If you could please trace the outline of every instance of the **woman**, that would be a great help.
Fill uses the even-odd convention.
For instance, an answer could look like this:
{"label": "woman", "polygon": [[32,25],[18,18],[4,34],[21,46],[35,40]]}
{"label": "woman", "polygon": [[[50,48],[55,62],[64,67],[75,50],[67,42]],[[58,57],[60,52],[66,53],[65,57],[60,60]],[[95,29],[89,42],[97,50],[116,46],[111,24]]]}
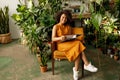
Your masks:
{"label": "woman", "polygon": [[71,13],[67,10],[62,10],[64,11],[61,11],[57,14],[56,19],[58,23],[54,25],[52,32],[52,41],[56,41],[57,43],[57,49],[60,51],[64,51],[65,53],[65,55],[70,62],[74,62],[75,64],[75,66],[73,68],[73,76],[74,80],[78,80],[79,65],[80,61],[80,54],[81,56],[81,57],[84,63],[84,69],[89,71],[92,72],[97,72],[97,68],[92,65],[91,65],[90,61],[89,63],[83,51],[85,50],[85,46],[80,42],[82,41],[76,40],[69,41],[63,42],[61,42],[65,40],[65,35],[67,35],[71,34],[71,28],[70,23],[72,19]]}

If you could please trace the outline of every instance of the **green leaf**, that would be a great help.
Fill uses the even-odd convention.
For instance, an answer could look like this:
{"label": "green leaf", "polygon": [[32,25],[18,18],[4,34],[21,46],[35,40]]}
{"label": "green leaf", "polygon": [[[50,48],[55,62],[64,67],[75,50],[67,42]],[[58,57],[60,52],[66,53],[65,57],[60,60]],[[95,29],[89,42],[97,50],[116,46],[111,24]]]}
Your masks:
{"label": "green leaf", "polygon": [[26,6],[24,5],[19,5],[18,3],[18,8],[16,9],[18,13],[19,12],[24,12],[26,10]]}
{"label": "green leaf", "polygon": [[99,27],[100,27],[102,21],[102,17],[101,14],[97,13],[93,14],[92,14],[91,20],[93,25],[96,29],[98,31],[99,31]]}
{"label": "green leaf", "polygon": [[103,0],[96,0],[97,1],[94,1],[100,5],[102,1],[103,3]]}
{"label": "green leaf", "polygon": [[15,20],[17,21],[21,20],[20,16],[17,14],[13,14],[11,17]]}
{"label": "green leaf", "polygon": [[94,11],[94,8],[92,4],[93,3],[90,3],[90,7],[89,8],[91,13],[95,12]]}

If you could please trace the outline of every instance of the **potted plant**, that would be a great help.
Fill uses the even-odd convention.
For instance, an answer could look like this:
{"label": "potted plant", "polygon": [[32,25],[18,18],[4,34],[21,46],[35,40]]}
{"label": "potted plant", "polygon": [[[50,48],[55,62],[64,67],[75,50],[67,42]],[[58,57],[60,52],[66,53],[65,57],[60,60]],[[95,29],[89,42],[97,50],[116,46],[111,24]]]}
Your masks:
{"label": "potted plant", "polygon": [[44,42],[45,43],[41,43],[40,42],[41,46],[39,46],[40,52],[38,52],[38,54],[40,58],[40,63],[39,61],[40,65],[40,68],[41,72],[46,72],[47,70],[47,64],[50,58],[49,56],[50,56],[51,51],[49,45],[48,45]]}
{"label": "potted plant", "polygon": [[118,61],[117,60],[119,59],[119,55],[118,52],[115,52],[114,56],[114,60]]}
{"label": "potted plant", "polygon": [[[33,5],[30,7],[25,6],[27,5],[22,4],[18,4],[18,8],[16,9],[18,13],[13,14],[12,17],[15,20],[17,25],[19,25],[20,28],[25,36],[26,42],[27,42],[27,46],[28,46],[31,52],[32,53],[37,54],[40,59],[40,65],[45,66],[43,65],[47,65],[48,60],[50,57],[51,52],[50,51],[50,47],[49,49],[50,45],[48,48],[48,43],[49,41],[50,43],[51,39],[52,28],[55,22],[53,15],[58,11],[56,10],[61,10],[57,8],[60,8],[60,5],[58,3],[62,2],[61,1],[45,0],[38,0],[39,2],[39,4],[35,6],[34,3],[32,2]],[[31,1],[33,0],[29,0]],[[54,5],[56,6],[53,6]]]}
{"label": "potted plant", "polygon": [[9,13],[8,15],[9,10],[8,6],[5,6],[4,9],[0,8],[0,43],[7,43],[11,41],[11,39],[10,35],[11,35],[9,31]]}
{"label": "potted plant", "polygon": [[116,60],[116,62],[119,58],[119,55],[117,46],[115,46],[113,47],[114,51],[114,60]]}
{"label": "potted plant", "polygon": [[120,57],[120,44],[119,40],[116,44],[115,52],[114,57],[115,60],[118,60]]}
{"label": "potted plant", "polygon": [[[34,2],[31,8],[30,6],[30,8],[23,4],[18,4],[18,8],[16,9],[18,13],[13,14],[12,17],[16,22],[17,26],[18,24],[20,28],[24,35],[25,40],[26,38],[27,45],[28,45],[30,50],[33,52],[35,52],[37,48],[37,44],[39,43],[39,36],[46,37],[47,39],[45,40],[47,40],[49,36],[49,40],[50,42],[51,30],[52,32],[52,27],[55,22],[53,18],[53,16],[55,13],[55,11],[59,10],[58,8],[60,8],[57,3],[59,3],[61,2],[59,1],[57,1],[55,2],[51,0],[52,1],[46,0],[37,0],[39,1],[39,5],[35,6],[34,7]],[[55,5],[57,4],[57,7],[56,6],[55,10],[52,9],[54,9],[53,7],[55,6],[49,6],[53,4]],[[40,31],[39,32],[39,33],[36,32]],[[38,29],[39,27],[39,31]],[[22,37],[23,39],[23,36]]]}

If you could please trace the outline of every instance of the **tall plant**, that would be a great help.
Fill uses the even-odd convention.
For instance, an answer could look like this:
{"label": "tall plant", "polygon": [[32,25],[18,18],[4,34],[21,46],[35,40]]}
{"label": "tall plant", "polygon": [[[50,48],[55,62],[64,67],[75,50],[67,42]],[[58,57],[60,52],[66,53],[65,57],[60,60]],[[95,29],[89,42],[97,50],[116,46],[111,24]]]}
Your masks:
{"label": "tall plant", "polygon": [[[90,2],[89,6],[90,6],[89,10],[90,8],[90,15],[91,13],[90,19],[85,20],[85,23],[89,26],[90,26],[94,27],[95,31],[94,30],[95,37],[95,41],[96,45],[95,46],[99,45],[98,44],[98,35],[100,28],[101,23],[102,21],[102,17],[103,17],[101,13],[99,12],[101,11],[97,11],[96,6],[96,5],[100,5],[101,7],[101,2],[104,0],[94,0],[94,2]],[[101,65],[100,60],[99,54],[98,52],[99,65]],[[80,13],[80,15],[84,14],[82,13],[83,11],[83,9]],[[82,16],[79,17],[82,18]]]}
{"label": "tall plant", "polygon": [[[40,5],[35,6],[34,2],[31,2],[33,0],[29,0],[30,2],[30,4],[28,8],[28,6],[21,3],[22,4],[18,4],[18,5],[17,9],[16,9],[18,13],[17,14],[13,14],[12,17],[16,22],[17,26],[18,24],[21,30],[22,30],[25,35],[27,41],[28,47],[29,45],[30,50],[34,50],[32,52],[37,53],[37,48],[38,46],[42,46],[42,43],[47,42],[51,40],[50,38],[52,29],[52,27],[55,23],[54,17],[53,17],[55,12],[60,8],[60,6],[58,3],[60,1],[53,2],[55,1],[43,0],[38,0],[39,4]],[[56,7],[55,11],[54,8],[50,5],[54,3],[54,5],[58,5],[57,4],[59,5],[59,7]],[[33,48],[34,46],[34,49]]]}
{"label": "tall plant", "polygon": [[[87,26],[89,26],[89,28],[93,27],[95,31],[94,32],[96,38],[96,42],[94,43],[97,43],[97,40],[98,36],[97,36],[99,31],[102,20],[103,14],[102,16],[101,12],[96,9],[97,4],[98,5],[101,6],[101,4],[102,0],[95,0],[94,2],[90,2],[89,7],[90,14],[90,18],[85,20],[84,21]],[[80,20],[82,17],[82,15],[84,11],[84,9],[81,5],[80,10],[81,10],[80,13]],[[96,44],[96,46],[97,46],[97,45]]]}
{"label": "tall plant", "polygon": [[116,5],[118,14],[118,18],[120,22],[120,0],[116,0]]}
{"label": "tall plant", "polygon": [[8,6],[5,6],[4,9],[0,8],[0,34],[4,34],[9,33],[9,12],[8,14],[9,10]]}

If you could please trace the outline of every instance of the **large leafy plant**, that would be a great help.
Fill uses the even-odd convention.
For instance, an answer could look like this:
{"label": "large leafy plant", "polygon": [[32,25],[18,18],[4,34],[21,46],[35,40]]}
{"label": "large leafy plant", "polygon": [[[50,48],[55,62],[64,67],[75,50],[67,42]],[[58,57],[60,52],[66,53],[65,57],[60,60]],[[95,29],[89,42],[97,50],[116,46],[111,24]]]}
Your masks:
{"label": "large leafy plant", "polygon": [[[50,42],[50,37],[48,36],[51,36],[52,27],[55,23],[55,20],[53,18],[54,14],[60,9],[60,2],[62,1],[58,0],[60,1],[55,0],[57,1],[42,0],[37,0],[39,1],[39,5],[38,6],[34,6],[34,3],[31,8],[29,8],[25,5],[23,5],[19,4],[17,9],[16,9],[19,14],[13,14],[12,18],[13,16],[13,18],[16,22],[16,24],[18,24],[25,34],[26,35],[28,34],[27,29],[28,31],[30,27],[34,25],[36,25],[37,28],[36,27],[36,31],[40,30],[39,33],[39,35],[42,39],[42,41],[44,37],[44,40],[49,40]],[[57,5],[56,8],[53,8],[55,7],[50,5]],[[40,29],[37,29],[38,27]]]}
{"label": "large leafy plant", "polygon": [[[90,8],[89,6],[91,16],[90,17],[89,19],[84,20],[84,21],[88,28],[93,28],[92,30],[94,31],[90,31],[91,33],[91,34],[95,35],[95,39],[92,41],[95,47],[100,47],[106,49],[104,50],[106,54],[108,43],[112,44],[110,43],[114,44],[116,42],[114,41],[117,37],[117,36],[113,34],[113,30],[118,27],[116,25],[117,20],[116,16],[113,16],[116,14],[111,14],[111,10],[109,10],[109,9],[104,6],[106,6],[105,3],[108,4],[107,6],[110,4],[105,2],[106,1],[101,0],[97,1],[99,0],[94,0],[94,1],[90,3]],[[81,8],[80,17],[80,19],[83,17],[81,16],[83,11],[84,11],[84,8]],[[115,37],[112,37],[113,36]]]}
{"label": "large leafy plant", "polygon": [[20,28],[23,32],[27,41],[27,44],[29,48],[32,52],[32,53],[39,54],[41,57],[41,63],[42,65],[46,65],[46,64],[48,60],[48,53],[50,53],[50,48],[48,46],[47,42],[51,41],[51,35],[52,27],[55,23],[54,16],[53,18],[54,14],[58,11],[56,10],[60,10],[60,4],[61,0],[57,1],[58,0],[53,1],[47,0],[38,0],[39,4],[40,5],[35,5],[33,1],[32,3],[32,0],[29,0],[30,4],[28,4],[28,6],[25,5],[21,3],[22,4],[18,4],[18,5],[17,9],[16,9],[18,13],[12,15],[12,17],[16,22],[17,26],[18,24]]}
{"label": "large leafy plant", "polygon": [[116,23],[118,19],[114,17],[114,16],[109,13],[107,13],[104,17],[103,19],[102,28],[104,30],[105,34],[105,41],[108,42],[108,45],[112,44],[112,45],[118,41],[116,41],[118,38],[118,33],[114,33],[114,30],[117,29]]}
{"label": "large leafy plant", "polygon": [[[102,20],[102,16],[104,16],[99,12],[101,11],[97,11],[96,7],[95,7],[97,3],[97,5],[101,5],[102,0],[95,0],[92,2],[90,2],[89,7],[90,14],[90,18],[89,19],[85,19],[84,21],[87,26],[88,29],[89,27],[89,31],[85,33],[89,36],[85,36],[87,37],[92,35],[90,34],[95,35],[95,45],[97,43],[98,35],[97,35],[99,31]],[[84,7],[81,6],[80,9],[80,20],[82,18],[82,14],[85,14],[83,13],[84,11]],[[90,31],[91,30],[93,31]],[[91,42],[92,42],[92,41],[91,40]]]}

